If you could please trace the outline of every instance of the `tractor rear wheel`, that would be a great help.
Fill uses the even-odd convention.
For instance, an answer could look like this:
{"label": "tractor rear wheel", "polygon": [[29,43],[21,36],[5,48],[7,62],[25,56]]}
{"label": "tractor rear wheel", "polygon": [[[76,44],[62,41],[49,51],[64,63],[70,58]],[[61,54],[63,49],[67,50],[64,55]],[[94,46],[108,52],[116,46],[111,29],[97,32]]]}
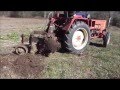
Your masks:
{"label": "tractor rear wheel", "polygon": [[90,30],[88,26],[88,25],[81,21],[78,21],[74,23],[70,29],[68,34],[65,34],[65,42],[64,40],[66,49],[72,53],[77,54],[79,54],[83,52],[89,42],[90,36]]}

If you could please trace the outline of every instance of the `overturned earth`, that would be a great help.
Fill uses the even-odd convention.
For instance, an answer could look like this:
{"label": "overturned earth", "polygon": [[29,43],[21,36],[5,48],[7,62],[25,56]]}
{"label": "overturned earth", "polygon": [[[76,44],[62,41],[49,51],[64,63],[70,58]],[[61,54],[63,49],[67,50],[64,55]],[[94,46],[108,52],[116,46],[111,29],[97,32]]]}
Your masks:
{"label": "overturned earth", "polygon": [[27,54],[25,55],[20,55],[20,56],[12,54],[11,55],[7,54],[9,55],[0,55],[0,77],[3,78],[40,78],[40,77],[42,73],[41,73],[44,68],[44,64],[43,61],[44,57],[39,55],[40,56],[36,55]]}

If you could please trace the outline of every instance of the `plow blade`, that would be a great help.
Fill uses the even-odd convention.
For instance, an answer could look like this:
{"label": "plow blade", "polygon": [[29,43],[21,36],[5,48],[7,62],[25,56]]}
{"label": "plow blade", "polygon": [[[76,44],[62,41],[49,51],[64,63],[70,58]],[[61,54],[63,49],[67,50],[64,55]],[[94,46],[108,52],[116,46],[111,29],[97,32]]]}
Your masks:
{"label": "plow blade", "polygon": [[[49,55],[51,53],[53,53],[59,50],[61,46],[61,45],[58,41],[57,37],[52,33],[47,33],[43,31],[42,32],[40,31],[35,31],[31,33],[28,39],[28,41],[24,41],[27,39],[25,39],[23,34],[21,37],[22,38],[21,40],[21,44],[13,48],[15,48],[15,53],[19,55],[22,55],[28,53],[36,54]],[[28,44],[24,44],[27,42],[28,42]]]}

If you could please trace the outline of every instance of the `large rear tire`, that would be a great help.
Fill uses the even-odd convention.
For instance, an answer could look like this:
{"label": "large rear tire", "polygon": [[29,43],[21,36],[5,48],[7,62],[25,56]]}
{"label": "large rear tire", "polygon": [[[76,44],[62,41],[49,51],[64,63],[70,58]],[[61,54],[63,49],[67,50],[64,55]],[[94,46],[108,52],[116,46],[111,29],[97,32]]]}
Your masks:
{"label": "large rear tire", "polygon": [[74,23],[70,29],[68,34],[65,34],[65,38],[64,42],[65,44],[65,48],[69,51],[74,54],[78,54],[82,53],[85,49],[88,43],[89,43],[90,35],[90,30],[88,26],[88,25],[81,21],[78,21]]}

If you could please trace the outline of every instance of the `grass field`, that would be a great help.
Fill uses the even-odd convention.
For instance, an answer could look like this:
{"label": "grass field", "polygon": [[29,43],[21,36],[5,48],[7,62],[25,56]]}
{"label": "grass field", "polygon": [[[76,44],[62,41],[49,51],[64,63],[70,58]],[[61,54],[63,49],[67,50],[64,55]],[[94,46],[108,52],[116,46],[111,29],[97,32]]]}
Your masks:
{"label": "grass field", "polygon": [[[105,79],[116,78],[120,78],[120,28],[114,27],[113,26],[109,28],[109,29],[111,33],[111,38],[109,46],[107,48],[101,47],[102,41],[101,39],[92,40],[93,43],[97,43],[99,45],[89,45],[85,51],[82,56],[72,55],[74,54],[61,53],[57,52],[53,54],[52,53],[49,57],[45,57],[44,62],[44,68],[41,75],[37,78],[47,78],[68,79],[86,79],[90,78],[95,79]],[[33,30],[39,29],[40,31],[43,24],[43,20],[35,19],[30,19],[6,18],[2,18],[1,21],[2,24],[0,26],[3,28],[0,28],[0,52],[6,51],[2,49],[5,48],[6,48],[8,43],[7,41],[9,41],[10,44],[9,43],[8,47],[9,49],[9,44],[10,45],[16,44],[18,43],[20,39],[19,35],[25,31],[26,34],[28,34]],[[13,77],[12,77],[10,78],[15,78]],[[14,44],[11,44],[12,43]],[[2,58],[2,55],[1,56]]]}

